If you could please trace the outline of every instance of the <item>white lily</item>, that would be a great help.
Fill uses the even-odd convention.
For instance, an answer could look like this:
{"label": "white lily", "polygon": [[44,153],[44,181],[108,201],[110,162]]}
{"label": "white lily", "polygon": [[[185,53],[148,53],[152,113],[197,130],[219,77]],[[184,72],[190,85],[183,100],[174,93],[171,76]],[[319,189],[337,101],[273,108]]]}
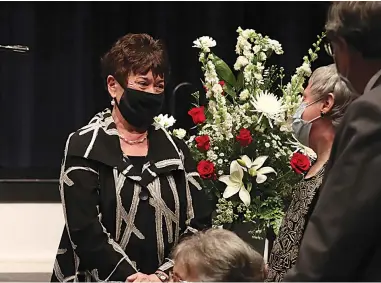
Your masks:
{"label": "white lily", "polygon": [[230,167],[230,175],[224,175],[219,178],[219,182],[220,181],[226,184],[227,186],[222,196],[226,199],[238,193],[240,198],[245,205],[248,206],[250,205],[251,199],[250,195],[243,182],[243,177],[244,173],[242,168],[237,161],[234,160],[231,164]]}
{"label": "white lily", "polygon": [[276,173],[276,171],[271,167],[262,167],[266,160],[267,160],[268,156],[261,156],[257,157],[253,162],[247,155],[243,155],[240,160],[238,160],[239,164],[245,167],[244,171],[248,171],[248,172],[252,177],[257,176],[256,181],[259,184],[264,183],[267,179],[267,178],[266,174],[273,173],[277,174]]}

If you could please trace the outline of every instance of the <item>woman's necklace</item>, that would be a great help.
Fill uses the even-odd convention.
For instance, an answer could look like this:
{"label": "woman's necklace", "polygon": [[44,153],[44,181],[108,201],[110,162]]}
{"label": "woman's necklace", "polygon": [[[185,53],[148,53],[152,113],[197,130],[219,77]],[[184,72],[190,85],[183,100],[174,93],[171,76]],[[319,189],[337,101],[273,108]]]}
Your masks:
{"label": "woman's necklace", "polygon": [[127,144],[132,145],[140,144],[144,142],[147,138],[148,134],[146,133],[148,132],[144,133],[143,137],[139,138],[141,139],[133,140],[129,140],[119,134],[120,139],[127,143]]}

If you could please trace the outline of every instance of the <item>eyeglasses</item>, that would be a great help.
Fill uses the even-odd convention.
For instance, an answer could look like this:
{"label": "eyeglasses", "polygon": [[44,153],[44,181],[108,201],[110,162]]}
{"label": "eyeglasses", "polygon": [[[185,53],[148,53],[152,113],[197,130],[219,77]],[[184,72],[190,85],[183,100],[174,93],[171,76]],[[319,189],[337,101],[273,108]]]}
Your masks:
{"label": "eyeglasses", "polygon": [[187,281],[183,281],[180,277],[175,274],[177,273],[170,272],[170,280],[168,281],[172,282],[187,283]]}
{"label": "eyeglasses", "polygon": [[331,43],[325,43],[324,46],[325,50],[328,55],[332,57],[334,56],[333,49]]}

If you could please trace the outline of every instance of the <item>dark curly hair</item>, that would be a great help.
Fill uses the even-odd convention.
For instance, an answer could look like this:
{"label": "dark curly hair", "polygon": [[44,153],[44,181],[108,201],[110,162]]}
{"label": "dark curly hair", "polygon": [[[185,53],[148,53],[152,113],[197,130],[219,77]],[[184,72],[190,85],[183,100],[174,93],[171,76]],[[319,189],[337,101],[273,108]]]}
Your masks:
{"label": "dark curly hair", "polygon": [[124,86],[126,85],[126,80],[130,74],[145,74],[152,70],[154,78],[158,76],[165,78],[169,72],[168,60],[164,45],[160,40],[156,40],[147,34],[127,34],[117,40],[115,44],[111,48],[101,59],[102,76],[105,81],[108,75],[114,76],[116,80]]}

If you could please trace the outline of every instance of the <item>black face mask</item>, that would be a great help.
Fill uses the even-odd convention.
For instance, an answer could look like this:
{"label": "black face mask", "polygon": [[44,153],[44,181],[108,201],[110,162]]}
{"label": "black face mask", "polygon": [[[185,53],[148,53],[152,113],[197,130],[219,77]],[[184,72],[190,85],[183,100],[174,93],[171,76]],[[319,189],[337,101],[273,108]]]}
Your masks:
{"label": "black face mask", "polygon": [[140,129],[147,129],[153,122],[153,118],[161,112],[164,101],[164,93],[156,94],[150,93],[129,88],[125,88],[122,96],[119,103],[115,99],[115,103],[119,110],[126,121],[133,126]]}

